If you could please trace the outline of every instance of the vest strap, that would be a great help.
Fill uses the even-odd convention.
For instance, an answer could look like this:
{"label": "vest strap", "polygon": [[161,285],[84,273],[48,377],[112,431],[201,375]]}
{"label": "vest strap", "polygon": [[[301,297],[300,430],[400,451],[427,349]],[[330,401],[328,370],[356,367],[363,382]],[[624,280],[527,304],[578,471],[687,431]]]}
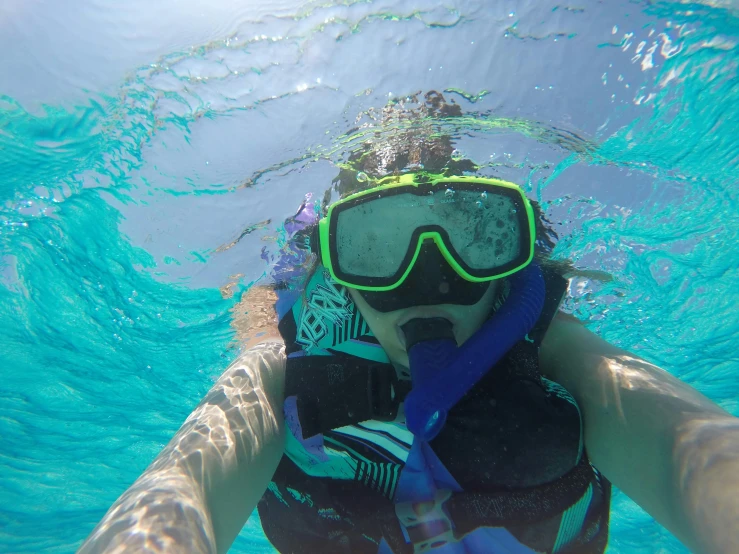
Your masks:
{"label": "vest strap", "polygon": [[288,358],[286,370],[285,397],[296,396],[297,409],[304,439],[341,427],[369,420],[392,421],[396,418],[399,406],[410,390],[410,382],[399,380],[394,367],[390,364],[378,363],[336,352],[333,356],[304,356]]}
{"label": "vest strap", "polygon": [[[463,536],[480,526],[504,526],[527,525],[550,518],[564,511],[583,497],[592,481],[592,470],[587,457],[583,456],[577,466],[561,477],[552,482],[519,490],[507,490],[494,493],[461,492],[453,494],[445,505],[454,523],[457,536]],[[567,483],[565,493],[563,489],[563,483]]]}
{"label": "vest strap", "polygon": [[[482,493],[461,491],[452,493],[442,501],[443,508],[453,525],[453,534],[458,541],[479,527],[507,527],[525,526],[551,518],[562,513],[581,499],[586,493],[592,482],[592,469],[587,457],[583,456],[578,465],[561,477],[552,482],[533,487]],[[410,554],[414,552],[413,540],[409,541],[402,530],[403,526],[395,515],[383,510],[374,515],[380,522],[384,538],[395,554]]]}

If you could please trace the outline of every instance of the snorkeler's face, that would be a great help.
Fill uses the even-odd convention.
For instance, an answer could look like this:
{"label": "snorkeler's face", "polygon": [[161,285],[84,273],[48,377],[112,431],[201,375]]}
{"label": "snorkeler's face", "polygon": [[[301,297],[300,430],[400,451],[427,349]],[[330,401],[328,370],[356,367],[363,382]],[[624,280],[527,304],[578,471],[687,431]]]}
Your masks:
{"label": "snorkeler's face", "polygon": [[359,292],[355,289],[348,289],[354,301],[376,337],[392,362],[405,368],[410,367],[405,342],[405,336],[400,326],[414,318],[444,318],[451,322],[456,341],[459,346],[470,338],[481,326],[490,314],[498,291],[499,281],[492,281],[480,299],[472,305],[448,304],[426,305],[408,307],[388,312],[381,312],[371,307]]}

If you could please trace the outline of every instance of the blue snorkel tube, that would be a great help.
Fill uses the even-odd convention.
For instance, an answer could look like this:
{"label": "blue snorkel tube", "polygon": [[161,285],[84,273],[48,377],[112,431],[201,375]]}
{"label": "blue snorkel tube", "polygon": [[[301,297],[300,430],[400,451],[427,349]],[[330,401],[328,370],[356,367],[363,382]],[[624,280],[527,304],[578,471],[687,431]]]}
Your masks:
{"label": "blue snorkel tube", "polygon": [[541,270],[534,262],[510,277],[511,290],[507,299],[497,312],[468,340],[461,347],[457,347],[452,331],[451,323],[444,319],[414,319],[403,325],[402,329],[406,335],[413,388],[404,401],[407,428],[420,440],[428,442],[438,435],[445,423],[448,412],[515,344],[528,334],[540,316],[545,298],[545,287]]}
{"label": "blue snorkel tube", "polygon": [[[443,428],[449,411],[515,344],[529,333],[540,316],[544,304],[545,290],[543,275],[538,265],[533,263],[510,278],[511,289],[505,302],[475,334],[459,348],[455,342],[450,321],[442,318],[412,320],[402,326],[409,354],[412,388],[404,402],[406,426],[414,435],[414,440],[399,479],[394,498],[396,511],[407,542],[414,542],[414,551],[425,550],[431,545],[434,554],[534,554],[533,550],[518,541],[507,529],[500,527],[480,527],[455,541],[454,525],[442,505],[438,507],[438,493],[458,493],[463,490],[428,444]],[[419,502],[434,504],[432,521],[419,524],[418,510]],[[393,551],[383,538],[377,554],[389,554]]]}

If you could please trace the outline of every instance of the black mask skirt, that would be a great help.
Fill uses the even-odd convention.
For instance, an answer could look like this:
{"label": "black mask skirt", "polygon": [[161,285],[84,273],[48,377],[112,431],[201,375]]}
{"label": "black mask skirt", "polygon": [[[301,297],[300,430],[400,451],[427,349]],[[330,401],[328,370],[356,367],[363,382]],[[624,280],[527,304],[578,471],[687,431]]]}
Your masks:
{"label": "black mask skirt", "polygon": [[361,295],[373,309],[383,313],[416,306],[447,304],[472,305],[480,301],[490,286],[490,282],[475,283],[463,279],[447,262],[435,244],[427,241],[422,244],[418,259],[405,281],[398,287],[392,290],[383,292],[358,290]]}

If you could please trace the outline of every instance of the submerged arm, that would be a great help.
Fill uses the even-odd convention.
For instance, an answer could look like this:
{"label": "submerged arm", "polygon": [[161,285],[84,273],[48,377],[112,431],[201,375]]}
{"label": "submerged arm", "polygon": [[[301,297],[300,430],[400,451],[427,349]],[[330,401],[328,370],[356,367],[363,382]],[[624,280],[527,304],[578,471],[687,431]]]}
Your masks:
{"label": "submerged arm", "polygon": [[587,330],[576,320],[560,314],[554,320],[543,342],[540,356],[543,373],[569,390],[577,400],[583,413],[586,450],[593,464],[610,480],[696,553],[739,553],[739,421],[694,389],[668,373],[626,351],[614,347]]}
{"label": "submerged arm", "polygon": [[225,552],[236,537],[268,485],[283,453],[284,437],[282,402],[284,383],[284,350],[282,342],[267,342],[250,349],[228,368],[170,442],[134,484],[118,499],[81,547],[79,553],[116,552]]}

